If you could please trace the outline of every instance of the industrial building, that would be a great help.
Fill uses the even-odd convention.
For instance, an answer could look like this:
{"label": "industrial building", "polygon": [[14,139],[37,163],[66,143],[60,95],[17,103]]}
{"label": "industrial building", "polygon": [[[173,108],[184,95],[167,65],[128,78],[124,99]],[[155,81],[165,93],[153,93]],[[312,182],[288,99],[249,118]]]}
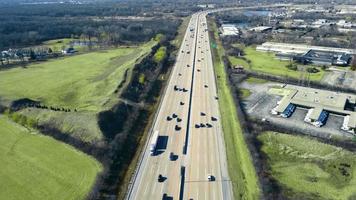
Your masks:
{"label": "industrial building", "polygon": [[283,60],[294,60],[301,63],[305,64],[309,63],[319,65],[333,65],[346,66],[350,64],[352,59],[352,54],[356,54],[356,50],[353,49],[337,48],[305,45],[301,44],[276,43],[271,42],[266,42],[261,45],[257,46],[256,50],[263,51],[272,52],[276,53],[276,58]]}
{"label": "industrial building", "polygon": [[285,88],[290,92],[286,95],[278,102],[276,107],[272,109],[271,113],[285,118],[290,117],[293,113],[296,107],[308,109],[308,111],[305,117],[304,121],[318,127],[324,126],[330,113],[342,116],[344,117],[344,121],[341,129],[352,133],[356,133],[356,114],[355,110],[356,106],[356,95],[347,94],[345,93],[333,92],[309,88],[300,87],[294,86],[286,86]]}
{"label": "industrial building", "polygon": [[232,24],[222,24],[221,26],[221,30],[222,36],[228,36],[239,35],[240,32],[236,25]]}
{"label": "industrial building", "polygon": [[295,60],[301,63],[309,63],[319,65],[333,65],[346,66],[350,64],[352,59],[351,55],[346,53],[340,52],[327,51],[315,50],[311,49],[313,50],[310,50],[306,53],[301,55],[297,55],[293,56],[293,60]]}

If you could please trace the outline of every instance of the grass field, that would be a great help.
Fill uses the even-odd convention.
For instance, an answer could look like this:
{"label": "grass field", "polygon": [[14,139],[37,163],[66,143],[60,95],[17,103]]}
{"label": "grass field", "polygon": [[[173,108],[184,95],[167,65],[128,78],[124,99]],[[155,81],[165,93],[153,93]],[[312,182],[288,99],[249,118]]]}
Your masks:
{"label": "grass field", "polygon": [[[284,61],[276,59],[274,54],[264,52],[256,51],[255,46],[249,46],[244,48],[245,56],[246,60],[240,58],[232,57],[228,57],[232,65],[241,65],[250,70],[258,72],[266,73],[279,76],[286,76],[294,78],[300,78],[303,72],[291,70],[286,67],[290,62],[288,61]],[[319,81],[321,80],[324,74],[324,70],[320,70],[320,72],[316,73],[310,73],[310,80]],[[250,62],[245,61],[247,60]]]}
{"label": "grass field", "polygon": [[16,68],[4,71],[0,71],[0,97],[5,100],[13,100],[21,98],[29,98],[41,101],[45,104],[51,106],[56,106],[82,110],[99,111],[109,99],[118,85],[123,79],[125,70],[132,68],[138,58],[150,52],[151,48],[156,42],[152,41],[145,44],[139,47],[123,48],[119,48],[111,50],[100,51],[58,59],[36,64],[29,65],[26,69],[22,68]]}
{"label": "grass field", "polygon": [[253,77],[248,77],[246,80],[246,82],[253,84],[261,84],[269,82],[268,81],[264,79],[261,79]]}
{"label": "grass field", "polygon": [[[59,39],[49,40],[44,42],[40,45],[36,45],[39,47],[43,46],[51,48],[54,52],[60,52],[62,49],[70,47],[70,42],[73,41],[77,40],[79,39],[65,38],[61,38],[63,39]],[[75,50],[81,52],[90,49],[86,46],[84,46],[74,45]],[[94,38],[92,38],[91,41],[96,41],[96,39]],[[93,47],[98,47],[94,45]]]}
{"label": "grass field", "polygon": [[255,169],[253,165],[250,153],[246,144],[236,111],[236,106],[233,99],[228,81],[228,78],[224,68],[224,65],[222,61],[223,49],[218,36],[216,24],[211,20],[209,20],[209,26],[210,30],[214,30],[214,35],[215,37],[210,40],[217,42],[217,49],[212,48],[213,54],[215,74],[218,77],[217,82],[219,101],[219,107],[222,119],[222,123],[226,147],[228,163],[228,167],[230,178],[232,181],[234,195],[235,199],[248,199],[250,200],[259,199],[260,191],[258,180]]}
{"label": "grass field", "polygon": [[241,98],[243,99],[249,97],[251,95],[251,91],[247,89],[243,88],[239,89],[239,90],[241,94]]}
{"label": "grass field", "polygon": [[258,139],[263,143],[262,150],[268,157],[268,162],[271,168],[272,175],[282,186],[285,190],[286,197],[294,197],[298,196],[304,199],[355,199],[356,195],[356,154],[331,145],[321,143],[313,139],[305,137],[269,132],[259,135]]}
{"label": "grass field", "polygon": [[1,135],[0,144],[0,199],[13,200],[21,199],[34,200],[50,200],[54,199],[79,200],[85,198],[95,180],[97,174],[102,170],[102,166],[94,159],[76,150],[70,146],[59,142],[51,138],[32,132],[10,121],[4,116],[0,114],[0,131]]}

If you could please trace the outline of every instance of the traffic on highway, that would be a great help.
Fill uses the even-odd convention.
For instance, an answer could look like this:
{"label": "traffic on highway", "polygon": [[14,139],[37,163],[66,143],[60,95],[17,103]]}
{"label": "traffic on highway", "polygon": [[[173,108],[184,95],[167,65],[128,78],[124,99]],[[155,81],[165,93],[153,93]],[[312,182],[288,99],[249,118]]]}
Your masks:
{"label": "traffic on highway", "polygon": [[127,199],[233,199],[231,186],[228,175],[225,150],[221,125],[219,119],[219,111],[217,93],[206,18],[207,12],[200,12],[192,15],[182,43],[166,89],[151,130],[151,134],[131,186]]}

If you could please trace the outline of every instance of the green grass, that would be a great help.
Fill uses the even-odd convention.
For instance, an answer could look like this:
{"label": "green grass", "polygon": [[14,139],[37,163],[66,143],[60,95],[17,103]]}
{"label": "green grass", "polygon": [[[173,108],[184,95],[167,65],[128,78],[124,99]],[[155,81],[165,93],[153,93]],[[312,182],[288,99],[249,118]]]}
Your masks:
{"label": "green grass", "polygon": [[231,56],[229,56],[229,59],[232,65],[235,66],[239,65],[245,67],[243,68],[248,69],[249,67],[249,63],[247,63],[247,61],[243,59]]}
{"label": "green grass", "polygon": [[[230,62],[234,65],[242,65],[246,68],[253,71],[275,75],[280,76],[286,76],[299,79],[304,72],[291,70],[286,67],[290,62],[276,59],[274,54],[270,53],[262,52],[256,50],[254,46],[249,46],[243,49],[246,55],[244,56],[249,62],[246,61],[240,58],[229,57]],[[310,80],[319,81],[321,80],[325,72],[321,70],[317,73],[310,73]],[[310,65],[305,67],[311,67]]]}
{"label": "green grass", "polygon": [[[304,198],[321,199],[349,199],[351,196],[356,197],[356,154],[338,147],[322,143],[307,137],[295,136],[271,132],[266,132],[257,138],[263,143],[262,150],[268,157],[268,162],[271,168],[272,176],[285,188],[285,192],[288,197],[296,196],[300,192]],[[346,177],[343,173],[348,174]]]}
{"label": "green grass", "polygon": [[0,114],[0,131],[1,135],[0,144],[0,199],[13,200],[21,199],[32,200],[52,200],[57,199],[76,200],[85,198],[95,180],[97,174],[102,170],[102,166],[94,159],[76,150],[70,146],[59,142],[51,138],[30,131],[10,121],[4,116]]}
{"label": "green grass", "polygon": [[159,48],[156,53],[155,53],[153,58],[155,62],[160,63],[166,56],[166,49],[167,51],[166,47],[163,47],[163,46]]}
{"label": "green grass", "polygon": [[[77,40],[79,39],[65,38],[61,38],[63,39],[59,39],[49,40],[44,42],[40,45],[37,46],[45,46],[51,48],[54,52],[58,52],[62,50],[63,49],[70,47],[70,42],[73,41]],[[80,52],[85,50],[89,48],[85,46],[74,45],[75,50]],[[94,39],[93,37],[92,41],[96,41],[95,37]]]}
{"label": "green grass", "polygon": [[250,96],[251,95],[251,91],[247,89],[243,88],[239,89],[239,90],[241,94],[241,98],[244,99]]}
{"label": "green grass", "polygon": [[250,77],[246,79],[246,82],[253,84],[263,84],[269,82],[267,80],[253,77]]}
{"label": "green grass", "polygon": [[111,49],[113,50],[100,51],[58,59],[53,60],[37,64],[31,64],[26,69],[22,68],[16,68],[4,71],[0,71],[0,96],[4,101],[22,98],[29,98],[42,101],[45,105],[72,108],[76,108],[80,110],[97,111],[108,101],[116,88],[123,79],[125,71],[133,67],[137,59],[150,52],[151,48],[157,42],[151,41],[139,47],[123,48]]}
{"label": "green grass", "polygon": [[224,51],[218,36],[216,24],[211,20],[209,20],[209,28],[214,30],[214,38],[210,38],[217,43],[217,49],[213,48],[213,54],[215,74],[218,77],[217,82],[219,101],[219,107],[222,119],[222,124],[224,135],[227,155],[229,175],[232,182],[233,190],[235,199],[259,199],[260,195],[260,190],[258,180],[255,169],[253,165],[251,156],[244,138],[244,136],[241,128],[239,122],[234,101],[232,96],[230,87],[228,82],[228,78],[222,60],[222,56]]}

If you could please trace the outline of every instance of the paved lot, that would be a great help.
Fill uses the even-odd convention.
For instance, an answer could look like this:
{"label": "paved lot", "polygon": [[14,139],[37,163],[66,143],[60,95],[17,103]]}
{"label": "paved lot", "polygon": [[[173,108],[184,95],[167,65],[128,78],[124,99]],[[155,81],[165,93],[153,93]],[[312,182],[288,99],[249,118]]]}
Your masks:
{"label": "paved lot", "polygon": [[338,115],[330,114],[327,122],[325,126],[318,128],[310,124],[304,122],[304,118],[307,112],[307,110],[303,108],[297,108],[296,110],[290,118],[284,118],[277,116],[271,114],[270,111],[276,106],[278,101],[282,98],[281,96],[273,95],[267,93],[270,87],[275,86],[279,86],[279,83],[250,84],[244,81],[240,86],[242,88],[248,89],[253,93],[242,102],[244,109],[249,116],[260,120],[264,118],[268,119],[271,123],[289,128],[291,130],[298,130],[314,136],[325,137],[327,138],[331,136],[352,137],[350,133],[340,130],[343,122],[343,117]]}
{"label": "paved lot", "polygon": [[347,70],[340,69],[336,69],[326,73],[326,74],[322,80],[322,83],[325,83],[331,85],[335,85],[347,88],[350,88],[355,89],[356,87],[356,72]]}

